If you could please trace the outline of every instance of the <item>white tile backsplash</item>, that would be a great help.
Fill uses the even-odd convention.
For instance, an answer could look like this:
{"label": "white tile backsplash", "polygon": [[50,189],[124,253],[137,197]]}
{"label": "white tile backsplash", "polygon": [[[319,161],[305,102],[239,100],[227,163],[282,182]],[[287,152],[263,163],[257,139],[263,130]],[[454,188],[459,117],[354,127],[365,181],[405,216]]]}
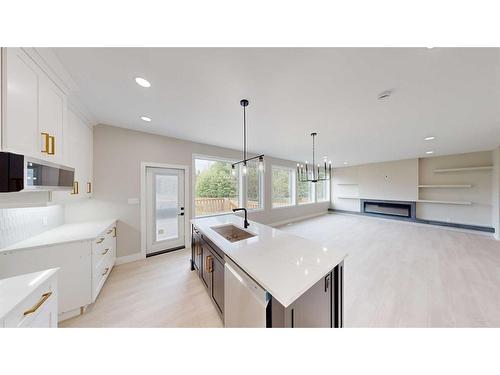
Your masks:
{"label": "white tile backsplash", "polygon": [[63,206],[57,205],[56,206],[24,208],[16,208],[0,209],[0,249],[25,239],[39,234],[60,225],[64,224],[65,218]]}

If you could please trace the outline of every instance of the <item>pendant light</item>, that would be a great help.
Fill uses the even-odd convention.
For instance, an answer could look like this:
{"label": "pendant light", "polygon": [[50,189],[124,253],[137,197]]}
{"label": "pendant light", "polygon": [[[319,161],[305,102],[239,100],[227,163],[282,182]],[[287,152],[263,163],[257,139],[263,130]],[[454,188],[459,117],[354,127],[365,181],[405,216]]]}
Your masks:
{"label": "pendant light", "polygon": [[243,164],[242,171],[243,175],[247,175],[247,162],[253,160],[258,159],[258,167],[259,171],[264,171],[264,155],[262,154],[251,158],[247,158],[247,150],[246,127],[246,108],[250,102],[246,99],[241,99],[240,104],[243,108],[243,158],[244,159],[232,164],[232,174],[235,175],[236,171],[235,167],[240,164]]}
{"label": "pendant light", "polygon": [[[312,137],[312,164],[313,165],[309,166],[307,160],[304,165],[297,163],[297,174],[299,182],[311,182],[315,183],[319,181],[326,181],[331,179],[332,162],[330,160],[327,167],[327,159],[328,158],[324,157],[324,164],[320,169],[320,163],[315,164],[315,138],[317,135],[316,131],[310,134]],[[320,172],[323,172],[321,177]]]}

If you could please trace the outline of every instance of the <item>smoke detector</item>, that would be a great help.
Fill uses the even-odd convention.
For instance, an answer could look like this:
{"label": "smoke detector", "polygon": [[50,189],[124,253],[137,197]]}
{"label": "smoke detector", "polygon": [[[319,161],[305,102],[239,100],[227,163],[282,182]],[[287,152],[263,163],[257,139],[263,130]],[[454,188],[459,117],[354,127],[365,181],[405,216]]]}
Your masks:
{"label": "smoke detector", "polygon": [[378,96],[378,100],[385,100],[389,98],[392,94],[392,90],[388,90],[381,92]]}

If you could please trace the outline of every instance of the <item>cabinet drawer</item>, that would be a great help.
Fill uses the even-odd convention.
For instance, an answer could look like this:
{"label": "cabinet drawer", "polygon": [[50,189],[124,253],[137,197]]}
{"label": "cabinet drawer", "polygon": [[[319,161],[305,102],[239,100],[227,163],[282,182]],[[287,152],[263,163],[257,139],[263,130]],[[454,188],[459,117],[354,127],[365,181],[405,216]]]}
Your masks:
{"label": "cabinet drawer", "polygon": [[103,258],[101,262],[93,269],[92,274],[92,300],[94,303],[97,297],[112,269],[113,268],[115,259],[113,253],[109,252]]}
{"label": "cabinet drawer", "polygon": [[47,324],[50,328],[52,322],[57,322],[57,282],[53,276],[36,289],[5,318],[5,327],[19,327],[44,326]]}
{"label": "cabinet drawer", "polygon": [[111,255],[114,259],[116,250],[115,247],[115,239],[111,237],[99,237],[104,239],[102,242],[98,244],[94,241],[92,255],[92,261],[94,269],[99,265],[106,256]]}

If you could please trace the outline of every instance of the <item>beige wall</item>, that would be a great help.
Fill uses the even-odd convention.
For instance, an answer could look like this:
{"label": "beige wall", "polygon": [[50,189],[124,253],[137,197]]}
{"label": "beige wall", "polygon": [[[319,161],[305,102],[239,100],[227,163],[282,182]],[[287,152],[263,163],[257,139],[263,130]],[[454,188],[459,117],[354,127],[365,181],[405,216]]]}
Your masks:
{"label": "beige wall", "polygon": [[[497,170],[473,171],[454,173],[434,173],[435,169],[490,165],[494,163],[494,155],[498,155],[500,150],[444,156],[377,163],[334,169],[334,181],[332,187],[332,207],[339,210],[359,211],[359,198],[418,201],[420,200],[457,201],[471,201],[472,205],[460,205],[429,203],[417,203],[417,218],[449,222],[487,226],[498,226],[499,208],[500,160],[495,161],[498,165]],[[418,185],[464,185],[471,184],[472,188],[418,188]]]}
{"label": "beige wall", "polygon": [[492,178],[493,178],[492,205],[492,222],[495,229],[495,235],[496,239],[500,239],[500,177],[500,148],[498,148],[493,151],[493,163],[494,167],[493,174]]}
{"label": "beige wall", "polygon": [[[93,158],[94,162],[94,198],[89,201],[66,205],[66,221],[72,222],[114,217],[119,219],[118,256],[127,256],[140,252],[141,234],[140,204],[128,204],[128,198],[140,199],[140,170],[141,162],[149,162],[184,165],[189,166],[190,172],[186,181],[189,187],[189,196],[192,197],[192,154],[197,154],[228,158],[241,159],[241,151],[192,142],[104,125],[99,125],[94,128]],[[294,218],[326,212],[329,206],[329,202],[276,209],[271,209],[271,164],[295,167],[297,162],[272,158],[265,156],[266,165],[264,181],[264,211],[249,213],[250,219],[268,224],[289,220]]]}

